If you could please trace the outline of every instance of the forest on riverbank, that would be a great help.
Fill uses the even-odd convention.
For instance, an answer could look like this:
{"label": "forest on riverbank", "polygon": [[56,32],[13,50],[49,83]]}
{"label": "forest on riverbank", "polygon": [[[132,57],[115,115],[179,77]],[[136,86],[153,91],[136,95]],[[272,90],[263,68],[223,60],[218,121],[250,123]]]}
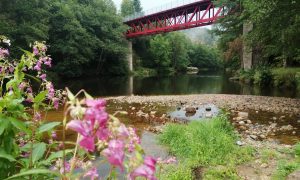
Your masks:
{"label": "forest on riverbank", "polygon": [[[223,0],[215,3],[225,4],[231,10],[228,15],[204,33],[197,35],[197,30],[188,32],[184,31],[132,39],[133,45],[135,74],[139,75],[155,73],[164,74],[185,72],[189,66],[212,69],[224,68],[240,81],[264,85],[288,86],[295,87],[299,83],[300,47],[300,19],[299,15],[300,5],[294,0],[285,1],[273,0],[274,1],[261,0],[253,2],[249,0]],[[78,0],[74,1],[48,0],[44,1],[38,0],[19,1],[13,0],[2,0],[0,4],[0,34],[6,35],[17,47],[9,50],[18,56],[18,49],[26,49],[28,45],[36,40],[45,41],[49,44],[49,51],[54,63],[54,72],[63,77],[78,77],[96,75],[125,75],[130,73],[127,67],[126,56],[128,52],[127,40],[124,35],[127,27],[123,23],[123,17],[144,11],[139,0],[123,0],[119,12],[112,0]],[[254,60],[253,70],[245,71],[241,68],[243,47],[245,43],[253,48]],[[243,35],[243,24],[250,22],[254,25],[254,29],[247,35]]]}

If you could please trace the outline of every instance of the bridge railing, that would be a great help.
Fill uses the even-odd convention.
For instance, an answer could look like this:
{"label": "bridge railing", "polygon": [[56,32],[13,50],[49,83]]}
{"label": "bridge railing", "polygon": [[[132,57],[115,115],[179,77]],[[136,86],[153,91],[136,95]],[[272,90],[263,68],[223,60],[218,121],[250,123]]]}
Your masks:
{"label": "bridge railing", "polygon": [[132,15],[126,17],[122,20],[125,22],[136,19],[141,17],[150,15],[164,11],[178,7],[190,4],[195,2],[202,1],[204,0],[176,0],[174,1],[173,1],[164,5],[157,7],[138,13],[136,13]]}

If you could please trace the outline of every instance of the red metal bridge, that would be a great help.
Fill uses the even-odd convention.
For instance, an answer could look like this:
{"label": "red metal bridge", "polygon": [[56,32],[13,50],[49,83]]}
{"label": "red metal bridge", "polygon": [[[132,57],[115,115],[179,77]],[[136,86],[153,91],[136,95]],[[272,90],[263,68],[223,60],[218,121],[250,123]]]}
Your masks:
{"label": "red metal bridge", "polygon": [[225,15],[225,10],[224,6],[216,6],[212,0],[180,0],[171,3],[159,8],[145,12],[139,13],[125,18],[124,23],[130,26],[126,33],[126,38],[133,38],[141,36],[163,33],[180,30],[203,26],[210,25],[217,21],[217,20]]}

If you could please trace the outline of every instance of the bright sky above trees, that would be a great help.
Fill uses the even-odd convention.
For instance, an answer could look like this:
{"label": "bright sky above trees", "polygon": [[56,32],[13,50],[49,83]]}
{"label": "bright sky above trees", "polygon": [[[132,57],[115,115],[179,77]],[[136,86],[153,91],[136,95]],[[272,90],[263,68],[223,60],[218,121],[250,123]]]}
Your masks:
{"label": "bright sky above trees", "polygon": [[[162,0],[164,1],[160,0],[140,0],[143,8],[144,10],[148,10],[154,8],[168,3],[174,1],[172,0]],[[118,9],[120,9],[120,5],[122,1],[123,0],[113,0],[115,4],[116,4]]]}

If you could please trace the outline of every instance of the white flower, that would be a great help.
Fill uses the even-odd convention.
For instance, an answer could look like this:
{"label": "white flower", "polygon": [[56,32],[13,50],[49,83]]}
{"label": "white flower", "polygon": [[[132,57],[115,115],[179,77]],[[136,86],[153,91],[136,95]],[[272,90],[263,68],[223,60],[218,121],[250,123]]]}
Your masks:
{"label": "white flower", "polygon": [[11,46],[11,41],[8,39],[4,39],[3,42],[4,43],[8,45],[9,46]]}

